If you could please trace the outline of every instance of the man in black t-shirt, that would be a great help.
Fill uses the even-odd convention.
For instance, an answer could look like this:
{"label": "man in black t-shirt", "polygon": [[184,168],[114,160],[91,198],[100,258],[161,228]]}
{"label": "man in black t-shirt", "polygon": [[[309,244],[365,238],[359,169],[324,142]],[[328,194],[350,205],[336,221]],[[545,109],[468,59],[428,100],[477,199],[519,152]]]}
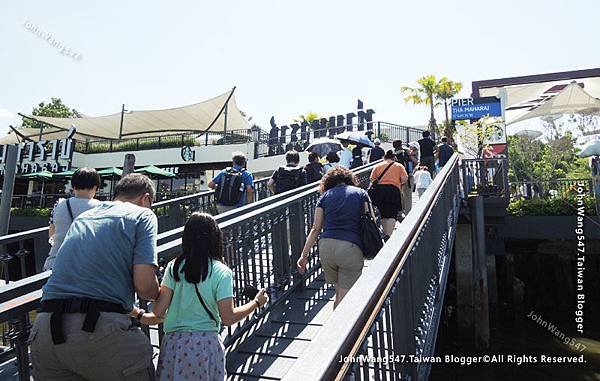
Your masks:
{"label": "man in black t-shirt", "polygon": [[380,147],[381,143],[380,139],[376,138],[374,142],[375,147],[369,150],[368,155],[368,159],[370,164],[371,163],[381,159],[384,155],[385,154],[384,150]]}
{"label": "man in black t-shirt", "polygon": [[431,139],[429,131],[423,131],[422,134],[423,138],[418,141],[420,148],[420,164],[426,166],[427,166],[428,170],[433,178],[435,174],[435,156],[437,152],[437,147],[435,142]]}
{"label": "man in black t-shirt", "polygon": [[447,141],[447,137],[442,137],[442,142],[437,148],[437,153],[436,157],[438,164],[438,165],[441,169],[448,161],[451,158],[454,153],[454,149],[449,145]]}

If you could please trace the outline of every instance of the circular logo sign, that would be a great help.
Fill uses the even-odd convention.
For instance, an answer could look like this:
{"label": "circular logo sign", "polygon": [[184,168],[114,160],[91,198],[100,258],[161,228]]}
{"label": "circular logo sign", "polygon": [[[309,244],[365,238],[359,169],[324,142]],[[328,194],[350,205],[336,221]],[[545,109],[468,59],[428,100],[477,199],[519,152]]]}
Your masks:
{"label": "circular logo sign", "polygon": [[191,147],[187,146],[183,146],[181,149],[181,156],[184,161],[191,161],[195,160],[195,153]]}

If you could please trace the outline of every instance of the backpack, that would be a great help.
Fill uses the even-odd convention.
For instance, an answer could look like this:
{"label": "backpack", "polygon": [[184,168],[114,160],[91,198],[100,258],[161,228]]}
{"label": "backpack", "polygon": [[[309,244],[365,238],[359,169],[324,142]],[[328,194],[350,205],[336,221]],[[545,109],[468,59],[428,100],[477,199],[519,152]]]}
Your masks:
{"label": "backpack", "polygon": [[227,167],[215,194],[218,202],[223,205],[232,206],[239,203],[244,192],[244,185],[242,179],[243,173],[245,169],[239,171],[233,168]]}
{"label": "backpack", "polygon": [[407,164],[410,159],[408,154],[405,149],[400,149],[395,152],[396,162],[400,163],[401,164],[406,168],[407,166]]}
{"label": "backpack", "polygon": [[296,188],[304,184],[303,173],[303,168],[301,167],[289,168],[291,167],[279,167],[278,172],[277,179],[275,183],[276,193],[277,194]]}

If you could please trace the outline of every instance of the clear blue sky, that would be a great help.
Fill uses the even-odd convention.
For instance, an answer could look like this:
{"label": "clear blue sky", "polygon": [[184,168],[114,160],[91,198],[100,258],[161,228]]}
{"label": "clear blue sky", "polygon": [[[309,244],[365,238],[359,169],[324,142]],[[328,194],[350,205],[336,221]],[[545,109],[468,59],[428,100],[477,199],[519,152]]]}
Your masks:
{"label": "clear blue sky", "polygon": [[[17,112],[30,112],[32,107],[53,96],[61,97],[66,104],[86,114],[95,116],[118,112],[123,102],[130,109],[166,108],[198,102],[221,93],[236,85],[238,106],[265,128],[272,114],[281,125],[299,114],[314,110],[323,116],[354,111],[358,97],[376,111],[376,119],[411,125],[427,124],[427,108],[403,104],[400,86],[413,84],[420,75],[431,73],[461,81],[465,84],[464,96],[469,94],[471,81],[509,76],[600,67],[600,51],[597,47],[599,3],[595,0],[503,1],[360,1],[350,0],[258,1],[103,1],[62,1],[3,1],[0,5],[0,33],[1,49],[0,134],[4,134]],[[27,20],[83,56],[79,61],[70,58],[27,29]]]}

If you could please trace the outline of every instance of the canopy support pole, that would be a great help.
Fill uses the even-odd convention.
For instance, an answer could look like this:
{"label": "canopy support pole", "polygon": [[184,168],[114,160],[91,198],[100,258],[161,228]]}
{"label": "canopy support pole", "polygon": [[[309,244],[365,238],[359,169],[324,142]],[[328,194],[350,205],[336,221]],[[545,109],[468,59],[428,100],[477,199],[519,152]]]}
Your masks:
{"label": "canopy support pole", "polygon": [[119,136],[119,140],[121,140],[122,136],[123,127],[124,117],[125,108],[125,104],[122,104],[122,107],[120,121]]}

